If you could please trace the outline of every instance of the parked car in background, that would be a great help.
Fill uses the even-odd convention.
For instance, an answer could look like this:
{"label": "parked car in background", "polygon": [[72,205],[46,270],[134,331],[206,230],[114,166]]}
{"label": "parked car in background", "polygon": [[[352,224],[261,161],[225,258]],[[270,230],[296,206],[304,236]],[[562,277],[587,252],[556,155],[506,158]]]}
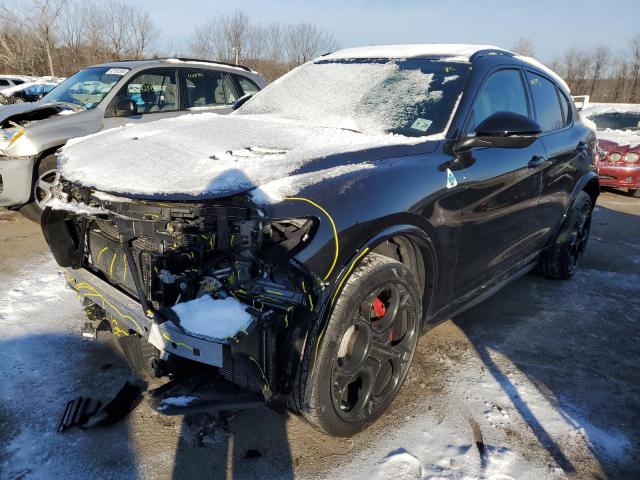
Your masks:
{"label": "parked car in background", "polygon": [[0,75],[0,91],[9,88],[13,87],[17,85],[20,85],[28,81],[31,81],[31,77],[27,77],[7,75]]}
{"label": "parked car in background", "polygon": [[634,104],[608,104],[592,103],[580,113],[596,125],[599,148],[599,155],[595,163],[598,172],[601,185],[627,189],[629,193],[635,197],[640,199],[640,105]]}
{"label": "parked car in background", "polygon": [[38,82],[26,82],[22,84],[0,91],[0,103],[4,104],[27,103],[34,102],[39,100],[56,87],[60,83]]}
{"label": "parked car in background", "polygon": [[[117,335],[135,369],[156,376],[187,371],[193,377],[172,382],[154,397],[161,414],[174,414],[255,406],[265,402],[279,411],[288,406],[326,434],[350,435],[368,426],[389,407],[407,375],[421,333],[472,306],[533,267],[550,278],[571,278],[587,245],[592,211],[600,189],[592,165],[597,146],[595,132],[583,124],[560,77],[537,61],[494,47],[471,45],[403,45],[345,49],[301,65],[248,100],[229,116],[205,115],[128,126],[70,142],[60,151],[60,181],[42,216],[43,233],[70,286],[85,300],[90,336],[100,327]],[[189,401],[171,403],[172,397],[185,395]]]}
{"label": "parked car in background", "polygon": [[141,123],[185,114],[195,111],[207,110],[222,114],[229,113],[233,104],[237,99],[260,90],[267,84],[260,75],[246,67],[206,61],[185,59],[155,59],[151,60],[117,62],[90,67],[77,72],[36,102],[10,105],[0,108],[0,207],[19,209],[27,217],[37,221],[40,217],[42,201],[50,197],[51,184],[57,177],[55,152],[70,139],[95,133],[101,130],[129,123]]}

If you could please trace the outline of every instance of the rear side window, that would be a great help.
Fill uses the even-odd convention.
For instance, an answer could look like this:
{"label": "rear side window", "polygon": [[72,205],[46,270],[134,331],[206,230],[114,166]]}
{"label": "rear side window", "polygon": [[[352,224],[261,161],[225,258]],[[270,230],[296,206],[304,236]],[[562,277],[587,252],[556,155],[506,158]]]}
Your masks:
{"label": "rear side window", "polygon": [[10,85],[8,81],[4,79],[0,79],[0,86],[8,86]]}
{"label": "rear side window", "polygon": [[560,96],[563,113],[564,119],[564,126],[569,125],[573,120],[573,106],[571,101],[562,93],[560,93]]}
{"label": "rear side window", "polygon": [[234,75],[235,80],[237,81],[242,91],[243,96],[244,95],[257,93],[260,89],[253,81],[243,76],[238,75]]}
{"label": "rear side window", "polygon": [[527,78],[532,95],[537,120],[541,127],[543,132],[548,132],[562,128],[565,124],[563,113],[560,103],[556,86],[552,82],[541,76],[528,71]]}
{"label": "rear side window", "polygon": [[184,72],[187,95],[187,108],[214,106],[225,106],[233,103],[236,99],[224,74],[220,72],[208,70],[188,70]]}
{"label": "rear side window", "polygon": [[469,123],[466,134],[474,133],[479,124],[494,113],[506,111],[528,116],[528,112],[527,99],[521,75],[519,70],[512,69],[500,70],[490,75],[474,102]]}
{"label": "rear side window", "polygon": [[14,78],[13,82],[15,85],[19,85],[24,83],[24,81],[23,80],[15,79]]}

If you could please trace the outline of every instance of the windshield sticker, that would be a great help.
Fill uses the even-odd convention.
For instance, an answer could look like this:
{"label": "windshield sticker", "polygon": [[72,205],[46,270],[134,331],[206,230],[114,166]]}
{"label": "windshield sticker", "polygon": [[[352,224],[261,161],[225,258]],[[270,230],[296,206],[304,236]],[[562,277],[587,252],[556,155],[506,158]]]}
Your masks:
{"label": "windshield sticker", "polygon": [[416,130],[423,132],[426,132],[432,124],[434,122],[428,119],[418,118],[413,123],[410,128]]}
{"label": "windshield sticker", "polygon": [[451,170],[447,168],[446,170],[447,180],[447,187],[448,189],[456,187],[458,184],[457,180],[455,176]]}
{"label": "windshield sticker", "polygon": [[126,74],[129,70],[125,68],[112,68],[105,72],[105,75],[117,75],[122,76]]}

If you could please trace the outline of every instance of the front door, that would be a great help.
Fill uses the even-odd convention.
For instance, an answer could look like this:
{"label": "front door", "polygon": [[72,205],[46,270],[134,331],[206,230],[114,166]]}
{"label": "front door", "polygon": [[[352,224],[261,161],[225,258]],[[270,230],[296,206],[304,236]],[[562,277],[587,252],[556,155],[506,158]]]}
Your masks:
{"label": "front door", "polygon": [[[461,304],[491,286],[525,257],[535,251],[543,233],[542,220],[538,213],[538,203],[541,186],[541,163],[545,156],[545,149],[541,140],[536,140],[532,145],[522,148],[477,148],[459,155],[459,164],[463,168],[453,173],[457,177],[463,177],[466,187],[462,197],[460,246],[456,270],[456,284],[454,296]],[[488,76],[475,99],[465,131],[467,135],[473,135],[477,126],[486,118],[499,111],[507,111],[533,117],[533,113],[526,93],[523,74],[520,69],[511,69],[496,70]]]}
{"label": "front door", "polygon": [[[110,128],[126,124],[147,122],[181,115],[180,108],[177,69],[168,69],[152,69],[141,72],[136,75],[124,85],[110,103],[105,112],[104,128]],[[124,99],[132,100],[136,104],[137,110],[135,115],[118,116],[115,110],[115,106]]]}

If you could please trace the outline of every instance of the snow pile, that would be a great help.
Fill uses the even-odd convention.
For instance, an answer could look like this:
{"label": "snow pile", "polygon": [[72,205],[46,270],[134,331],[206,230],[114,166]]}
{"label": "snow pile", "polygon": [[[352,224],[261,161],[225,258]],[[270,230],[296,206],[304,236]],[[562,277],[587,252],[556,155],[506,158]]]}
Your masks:
{"label": "snow pile", "polygon": [[348,129],[371,134],[381,134],[404,127],[415,119],[417,105],[435,103],[442,99],[442,91],[430,91],[433,75],[416,69],[401,69],[396,62],[382,63],[309,63],[294,70],[277,80],[237,111],[234,115],[253,114],[268,114],[311,125]]}
{"label": "snow pile", "polygon": [[615,143],[620,146],[626,146],[630,148],[634,148],[640,146],[640,132],[636,131],[607,129],[605,130],[597,130],[597,136],[598,140],[603,140]]}
{"label": "snow pile", "polygon": [[180,320],[180,326],[185,330],[194,334],[216,339],[225,339],[233,336],[237,333],[246,329],[253,322],[253,317],[246,311],[246,307],[232,296],[225,299],[213,299],[210,295],[205,295],[196,299],[175,305],[172,309],[178,316]]}
{"label": "snow pile", "polygon": [[[109,192],[151,195],[159,193],[168,194],[223,196],[246,191],[289,176],[305,165],[307,174],[312,169],[321,174],[325,167],[320,159],[335,155],[394,145],[412,145],[435,137],[409,137],[387,134],[367,135],[340,129],[301,125],[267,116],[238,115],[226,116],[204,113],[108,130],[68,142],[59,158],[59,169],[66,179]],[[348,164],[347,160],[341,160],[340,164]]]}

